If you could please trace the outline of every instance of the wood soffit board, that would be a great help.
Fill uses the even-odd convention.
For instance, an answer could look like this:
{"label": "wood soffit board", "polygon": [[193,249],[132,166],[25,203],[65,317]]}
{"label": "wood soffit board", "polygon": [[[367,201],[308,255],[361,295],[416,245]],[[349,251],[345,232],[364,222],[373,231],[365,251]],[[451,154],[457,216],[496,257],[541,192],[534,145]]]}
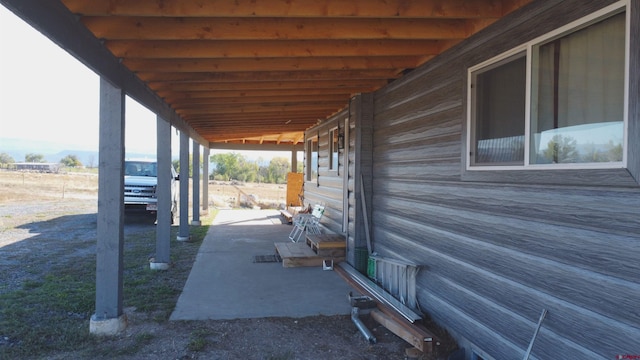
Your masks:
{"label": "wood soffit board", "polygon": [[106,48],[162,98],[202,137],[212,143],[295,144],[302,141],[304,130],[343,109],[353,95],[377,90],[511,12],[527,4],[531,0],[352,0],[279,0],[275,1],[181,0],[62,0],[63,4],[102,42]]}

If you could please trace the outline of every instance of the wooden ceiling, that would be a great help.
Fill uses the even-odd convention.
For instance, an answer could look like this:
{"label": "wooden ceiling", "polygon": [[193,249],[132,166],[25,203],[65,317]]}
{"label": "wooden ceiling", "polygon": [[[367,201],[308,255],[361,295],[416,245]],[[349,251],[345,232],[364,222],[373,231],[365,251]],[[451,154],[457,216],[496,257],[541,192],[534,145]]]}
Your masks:
{"label": "wooden ceiling", "polygon": [[241,0],[62,0],[63,4],[85,25],[124,66],[133,72],[179,114],[188,125],[209,142],[295,144],[302,141],[304,130],[345,107],[353,95],[378,89],[530,1],[522,0],[280,0],[273,1]]}

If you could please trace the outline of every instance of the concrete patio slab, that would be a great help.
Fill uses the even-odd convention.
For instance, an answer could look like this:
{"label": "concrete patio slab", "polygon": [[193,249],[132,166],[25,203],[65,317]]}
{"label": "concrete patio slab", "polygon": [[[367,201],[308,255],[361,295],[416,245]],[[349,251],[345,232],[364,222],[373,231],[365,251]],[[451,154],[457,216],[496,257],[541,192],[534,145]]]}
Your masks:
{"label": "concrete patio slab", "polygon": [[348,315],[351,311],[347,296],[350,291],[355,291],[335,272],[316,267],[283,268],[281,263],[254,263],[255,255],[275,255],[274,242],[286,242],[292,225],[283,224],[280,212],[273,210],[220,210],[202,244],[182,293],[170,320],[187,320],[256,318],[275,317],[303,317],[319,315]]}

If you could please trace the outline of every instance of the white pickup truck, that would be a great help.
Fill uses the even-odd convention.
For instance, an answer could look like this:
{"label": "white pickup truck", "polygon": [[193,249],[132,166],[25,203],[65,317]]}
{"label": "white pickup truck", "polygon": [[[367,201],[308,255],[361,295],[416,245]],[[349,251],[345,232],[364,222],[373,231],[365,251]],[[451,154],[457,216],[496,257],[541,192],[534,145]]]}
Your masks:
{"label": "white pickup truck", "polygon": [[[132,159],[130,160],[125,160],[124,183],[124,198],[125,212],[146,212],[155,216],[157,212],[157,164],[156,160],[148,159]],[[171,173],[165,176],[171,176],[171,222],[173,225],[177,212],[177,206],[178,202],[177,195],[177,184],[178,176],[172,165],[171,168]]]}

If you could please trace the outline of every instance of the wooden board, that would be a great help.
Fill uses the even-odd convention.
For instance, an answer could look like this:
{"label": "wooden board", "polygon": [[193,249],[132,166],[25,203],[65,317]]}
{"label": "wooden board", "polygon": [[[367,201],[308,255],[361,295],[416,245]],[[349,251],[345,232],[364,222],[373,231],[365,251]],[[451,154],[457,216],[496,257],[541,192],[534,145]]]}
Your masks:
{"label": "wooden board", "polygon": [[281,214],[285,219],[288,223],[292,223],[293,216],[289,211],[285,210],[280,210]]}
{"label": "wooden board", "polygon": [[413,346],[417,349],[424,353],[431,353],[433,350],[433,340],[434,336],[425,329],[410,323],[404,319],[393,316],[380,310],[373,310],[370,314],[375,321],[382,325],[387,329]]}
{"label": "wooden board", "polygon": [[345,257],[346,244],[345,239],[342,235],[334,234],[306,234],[306,243],[316,255],[327,257]]}
{"label": "wooden board", "polygon": [[300,196],[303,191],[303,185],[304,181],[302,173],[296,173],[290,172],[287,176],[287,195],[286,202],[287,206],[303,206],[300,202]]}
{"label": "wooden board", "polygon": [[304,243],[280,242],[275,244],[276,250],[282,259],[283,267],[311,267],[315,266],[322,267],[324,259],[331,259],[335,262],[344,260],[344,256],[320,256],[313,252],[310,247]]}
{"label": "wooden board", "polygon": [[344,249],[346,246],[345,238],[341,235],[337,234],[307,234],[306,237],[307,244],[313,249],[319,249],[340,248]]}

